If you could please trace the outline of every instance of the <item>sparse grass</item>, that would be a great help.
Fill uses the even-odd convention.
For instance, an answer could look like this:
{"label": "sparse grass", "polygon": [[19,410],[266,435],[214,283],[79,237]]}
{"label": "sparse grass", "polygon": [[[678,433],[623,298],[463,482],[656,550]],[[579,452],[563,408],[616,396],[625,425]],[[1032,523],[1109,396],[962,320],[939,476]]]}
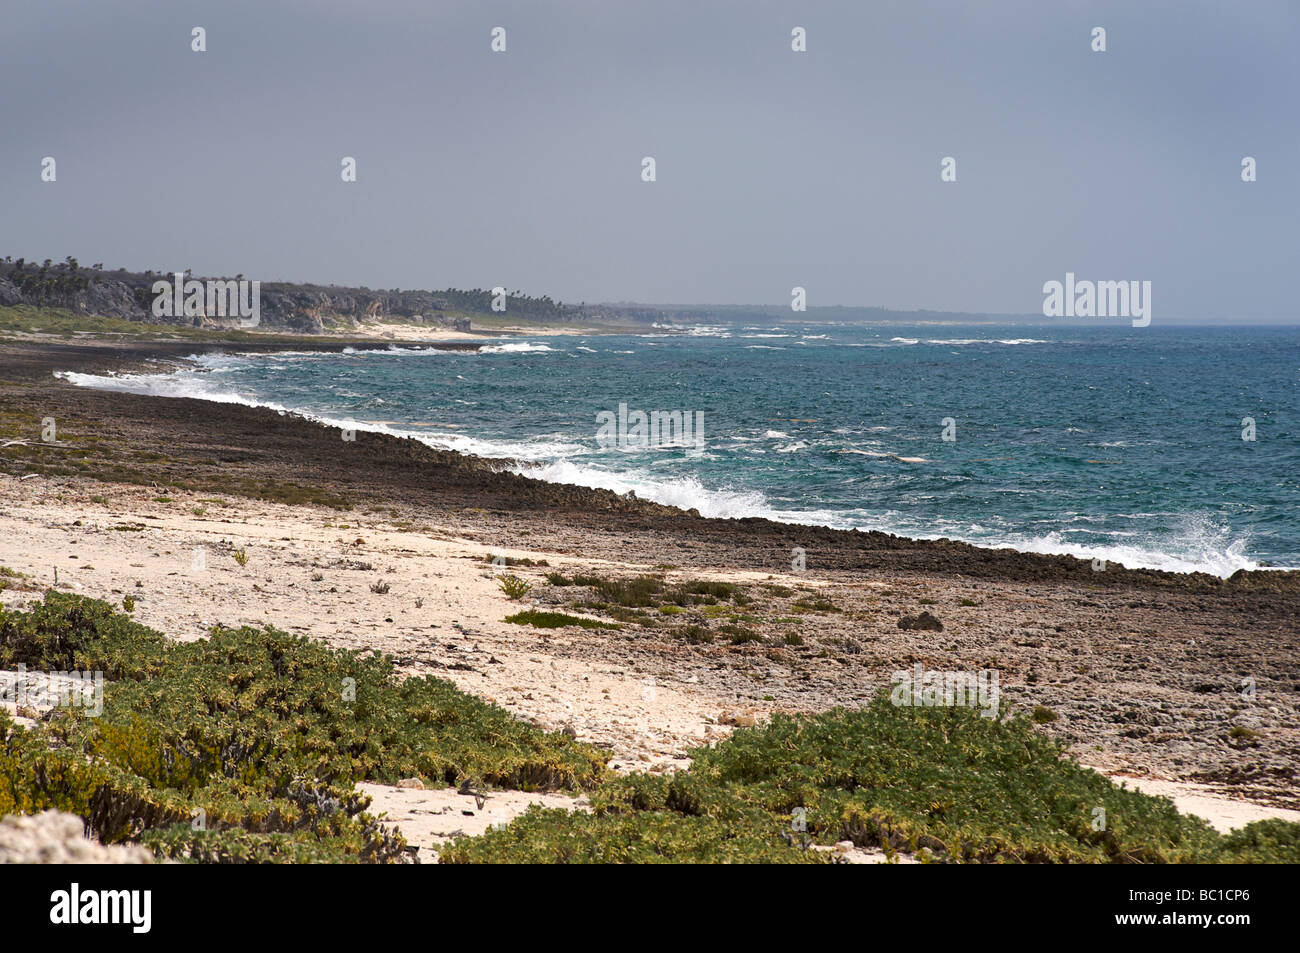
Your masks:
{"label": "sparse grass", "polygon": [[824,597],[817,596],[815,597],[804,597],[791,604],[792,611],[798,612],[823,614],[830,613],[838,613],[843,611],[832,602]]}
{"label": "sparse grass", "polygon": [[1055,711],[1047,707],[1040,705],[1036,705],[1032,712],[1031,717],[1034,722],[1040,724],[1044,724],[1056,721],[1059,716]]}
{"label": "sparse grass", "polygon": [[498,577],[498,585],[501,591],[511,600],[521,600],[532,588],[532,584],[514,575],[503,575]]}
{"label": "sparse grass", "polygon": [[663,591],[664,585],[662,577],[654,576],[640,576],[623,579],[588,576],[574,576],[574,584],[593,587],[604,601],[618,606],[644,608],[657,606],[656,596]]}
{"label": "sparse grass", "polygon": [[545,567],[549,566],[548,560],[534,560],[528,557],[519,557],[521,558],[497,555],[490,555],[484,558],[485,563],[492,565],[511,567],[517,566],[532,567]]}
{"label": "sparse grass", "polygon": [[369,588],[372,593],[379,594],[386,594],[390,592],[390,584],[384,580],[378,580],[370,584]]}
{"label": "sparse grass", "polygon": [[241,548],[234,551],[233,558],[240,567],[246,566],[248,559],[245,549]]}
{"label": "sparse grass", "polygon": [[[547,583],[557,587],[585,587],[595,591],[597,599],[570,599],[571,604],[584,610],[605,613],[620,621],[654,627],[658,625],[657,617],[644,610],[658,610],[658,614],[671,616],[687,613],[691,608],[702,607],[705,617],[729,616],[732,621],[761,621],[754,617],[735,614],[733,607],[748,605],[752,601],[740,586],[731,583],[691,579],[669,587],[661,576],[647,575],[619,578],[585,574],[567,576],[557,572],[547,573]],[[706,628],[690,629],[687,640],[697,644],[713,638]]]}
{"label": "sparse grass", "polygon": [[762,637],[756,632],[749,628],[731,623],[727,623],[719,627],[718,631],[726,635],[731,644],[736,645],[763,641]]}
{"label": "sparse grass", "polygon": [[706,600],[728,600],[737,605],[746,605],[750,602],[738,584],[716,581],[694,580],[681,583],[669,594],[670,601],[683,605]]}
{"label": "sparse grass", "polygon": [[561,628],[567,626],[577,626],[588,629],[619,629],[618,625],[562,613],[528,609],[504,618],[504,622],[543,628]]}
{"label": "sparse grass", "polygon": [[707,644],[713,642],[715,637],[712,631],[704,625],[696,624],[690,624],[672,631],[673,636],[693,645]]}

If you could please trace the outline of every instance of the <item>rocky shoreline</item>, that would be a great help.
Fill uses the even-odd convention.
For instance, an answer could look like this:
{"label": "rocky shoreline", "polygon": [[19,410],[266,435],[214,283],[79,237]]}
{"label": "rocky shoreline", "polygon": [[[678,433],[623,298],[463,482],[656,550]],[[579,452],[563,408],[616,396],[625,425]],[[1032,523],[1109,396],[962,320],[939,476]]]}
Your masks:
{"label": "rocky shoreline", "polygon": [[[776,710],[812,710],[861,702],[919,661],[927,670],[998,670],[1005,699],[1034,717],[1081,760],[1111,773],[1202,783],[1262,802],[1295,808],[1300,749],[1300,573],[1242,572],[1229,579],[1110,567],[1097,573],[1087,561],[858,532],[792,526],[759,519],[717,520],[604,491],[546,483],[508,472],[504,465],[377,434],[360,433],[347,445],[335,430],[267,409],[79,389],[53,378],[54,371],[146,367],[218,345],[123,343],[0,345],[0,441],[27,441],[0,450],[5,486],[44,484],[74,499],[98,494],[95,481],[118,482],[138,519],[161,490],[176,498],[249,497],[281,511],[310,513],[316,523],[344,520],[367,538],[378,532],[473,541],[478,550],[529,554],[535,563],[588,565],[609,576],[740,579],[753,600],[735,624],[755,637],[685,644],[660,620],[630,623],[617,632],[565,629],[561,639],[500,625],[498,611],[459,624],[478,641],[535,654],[550,663],[590,671],[619,671],[678,691],[719,727]],[[480,685],[492,653],[453,653],[413,631],[384,643],[384,625],[361,639],[400,648],[412,667]],[[499,702],[543,723],[562,724],[573,716],[525,685],[515,693],[506,680],[492,689]],[[582,611],[578,590],[549,584],[542,567],[511,569],[534,585],[530,601],[543,609]],[[667,756],[705,738],[698,727],[651,734]],[[335,620],[309,619],[313,636],[349,646],[359,637]],[[41,420],[56,419],[60,438],[53,446],[39,441]],[[807,571],[792,573],[790,552],[796,545],[806,550]],[[65,532],[56,509],[42,510],[50,533]],[[263,581],[258,601],[277,607],[276,586]],[[220,346],[228,351],[285,347],[239,343]],[[610,740],[614,750],[638,751],[632,741]],[[943,627],[912,626],[925,613]]]}

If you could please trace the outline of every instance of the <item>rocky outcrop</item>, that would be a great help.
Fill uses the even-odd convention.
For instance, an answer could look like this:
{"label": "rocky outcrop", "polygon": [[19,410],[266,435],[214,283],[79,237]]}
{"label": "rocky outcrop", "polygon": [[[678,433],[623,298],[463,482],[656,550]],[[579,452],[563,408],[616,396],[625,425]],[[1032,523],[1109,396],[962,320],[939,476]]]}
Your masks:
{"label": "rocky outcrop", "polygon": [[21,304],[23,300],[22,295],[7,277],[0,277],[0,306],[10,306]]}
{"label": "rocky outcrop", "polygon": [[153,862],[154,856],[142,846],[107,846],[85,836],[83,820],[75,815],[55,810],[49,810],[35,815],[9,815],[0,820],[0,864],[144,864]]}
{"label": "rocky outcrop", "polygon": [[[494,299],[491,290],[477,289],[465,291],[380,290],[262,281],[260,285],[260,322],[263,327],[313,333],[354,328],[358,322],[374,320],[408,321],[431,327],[469,331],[473,315],[500,314],[491,310]],[[73,258],[58,264],[46,262],[39,265],[21,260],[0,262],[0,306],[31,305],[128,320],[219,328],[236,326],[238,320],[212,315],[159,317],[152,314],[155,281],[173,281],[173,275],[154,272],[137,273],[80,267]],[[567,306],[545,297],[540,298],[511,294],[507,299],[507,315],[531,323],[590,320],[610,309]],[[219,280],[260,280],[255,276],[237,275]],[[210,276],[186,275],[187,279],[207,280]]]}
{"label": "rocky outcrop", "polygon": [[902,616],[898,622],[898,628],[903,630],[942,631],[944,627],[938,618],[927,611],[923,611],[915,616]]}

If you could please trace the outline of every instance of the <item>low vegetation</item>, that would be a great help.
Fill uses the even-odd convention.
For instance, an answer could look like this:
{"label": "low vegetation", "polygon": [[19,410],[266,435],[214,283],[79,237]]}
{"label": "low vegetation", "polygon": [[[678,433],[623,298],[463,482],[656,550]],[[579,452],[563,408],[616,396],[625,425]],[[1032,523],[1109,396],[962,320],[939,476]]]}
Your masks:
{"label": "low vegetation", "polygon": [[[1300,862],[1300,824],[1260,821],[1224,837],[1163,799],[1123,789],[1066,757],[1060,744],[1037,732],[1029,716],[989,720],[970,708],[894,707],[884,695],[866,707],[798,716],[774,715],[769,724],[739,730],[715,746],[695,749],[690,769],[669,775],[610,775],[602,753],[561,733],[548,733],[437,678],[399,678],[389,657],[338,650],[270,628],[216,628],[196,643],[174,643],[101,601],[53,591],[23,611],[0,610],[0,668],[39,671],[102,671],[106,680],[101,716],[64,706],[26,730],[0,712],[0,814],[56,808],[77,813],[105,843],[141,842],[162,857],[205,862],[398,862],[407,857],[403,841],[371,817],[355,783],[418,777],[428,784],[587,792],[591,812],[534,808],[505,827],[457,840],[440,852],[446,862],[828,862],[835,853],[812,848],[842,841],[939,862]],[[511,621],[608,624],[530,610]]]}
{"label": "low vegetation", "polygon": [[0,612],[0,668],[25,664],[29,671],[104,671],[106,682],[100,718],[69,707],[56,709],[36,730],[22,730],[0,713],[0,813],[35,813],[52,807],[79,814],[104,842],[140,841],[166,857],[236,861],[396,861],[405,857],[402,842],[365,813],[368,799],[353,789],[362,780],[392,783],[413,775],[434,786],[465,782],[530,790],[581,789],[595,783],[605,768],[602,754],[559,733],[545,732],[436,678],[397,679],[391,658],[340,651],[270,628],[214,629],[205,640],[177,644],[96,600],[51,591],[30,612]]}
{"label": "low vegetation", "polygon": [[691,769],[668,776],[632,775],[608,778],[591,796],[592,814],[535,809],[507,827],[457,841],[441,853],[444,863],[653,861],[812,862],[830,860],[832,853],[808,849],[845,840],[892,855],[904,851],[935,862],[1166,863],[1215,862],[1295,863],[1300,857],[1300,823],[1258,822],[1224,837],[1202,820],[1177,813],[1170,801],[1123,788],[1066,758],[1060,745],[1035,731],[1027,719],[990,720],[967,708],[896,707],[883,696],[865,708],[794,717],[777,714],[767,726],[740,729],[716,746],[695,749]]}
{"label": "low vegetation", "polygon": [[508,574],[498,577],[498,585],[501,591],[511,600],[521,600],[532,588],[532,584],[516,576]]}
{"label": "low vegetation", "polygon": [[568,626],[577,626],[589,629],[617,629],[618,625],[559,612],[552,612],[530,609],[518,612],[505,618],[505,622],[514,624],[527,625],[539,628],[560,628]]}

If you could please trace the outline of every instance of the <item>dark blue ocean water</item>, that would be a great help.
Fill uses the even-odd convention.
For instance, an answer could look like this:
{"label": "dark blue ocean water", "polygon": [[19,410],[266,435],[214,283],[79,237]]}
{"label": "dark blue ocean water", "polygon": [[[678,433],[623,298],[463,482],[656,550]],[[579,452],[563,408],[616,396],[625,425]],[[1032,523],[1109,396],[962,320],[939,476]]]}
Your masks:
{"label": "dark blue ocean water", "polygon": [[[1300,565],[1300,328],[1060,327],[942,325],[870,327],[791,324],[776,328],[712,327],[638,335],[525,338],[464,353],[408,348],[328,355],[306,354],[202,358],[197,368],[169,376],[108,378],[69,374],[76,383],[278,406],[344,424],[416,435],[437,446],[516,460],[521,471],[549,480],[604,487],[718,516],[760,515],[786,521],[883,530],[919,538],[951,537],[982,545],[1098,557],[1128,565],[1229,574],[1240,567]],[[597,444],[598,413],[628,410],[703,412],[704,446],[629,449]],[[1244,418],[1254,418],[1255,440],[1243,440]]]}

